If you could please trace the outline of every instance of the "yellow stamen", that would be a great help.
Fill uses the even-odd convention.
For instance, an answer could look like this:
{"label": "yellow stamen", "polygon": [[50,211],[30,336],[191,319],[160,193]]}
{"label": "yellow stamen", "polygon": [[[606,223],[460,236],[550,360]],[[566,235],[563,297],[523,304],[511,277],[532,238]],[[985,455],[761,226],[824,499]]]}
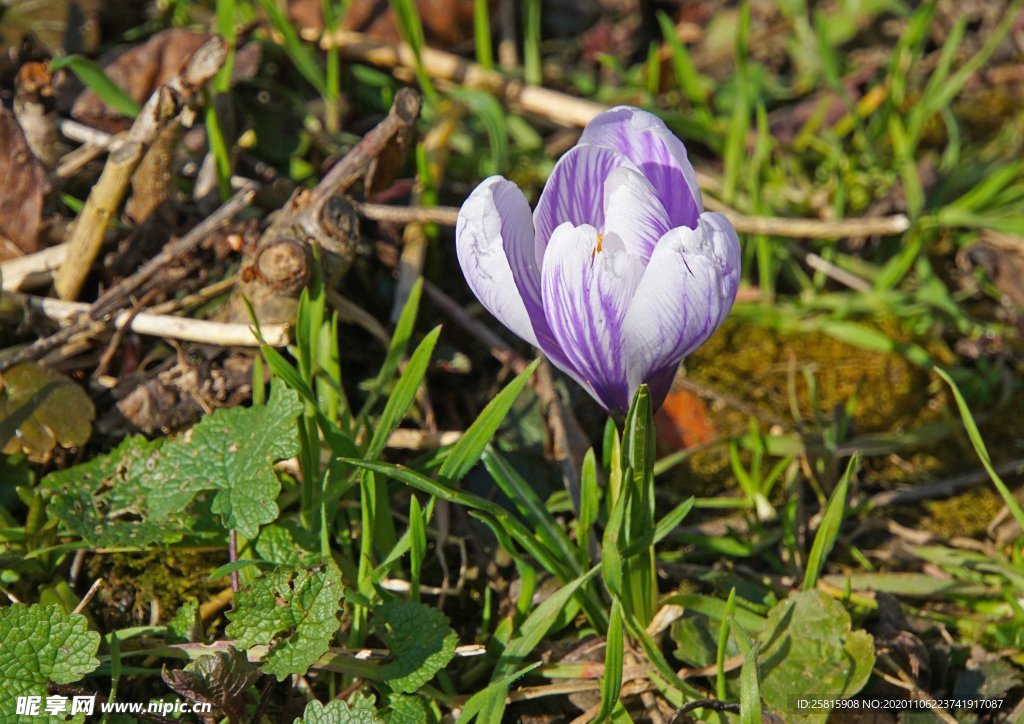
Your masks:
{"label": "yellow stamen", "polygon": [[592,250],[592,258],[599,252],[603,251],[603,234],[598,232],[597,237],[597,243],[596,247]]}

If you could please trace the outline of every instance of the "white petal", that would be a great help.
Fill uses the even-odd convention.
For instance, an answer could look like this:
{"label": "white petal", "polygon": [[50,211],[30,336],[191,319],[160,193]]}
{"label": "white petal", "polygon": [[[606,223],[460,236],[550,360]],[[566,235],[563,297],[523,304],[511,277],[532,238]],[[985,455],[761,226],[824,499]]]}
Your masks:
{"label": "white petal", "polygon": [[473,292],[487,310],[514,333],[536,346],[538,341],[521,287],[527,291],[526,299],[539,308],[539,273],[533,252],[534,240],[533,224],[528,203],[519,188],[499,175],[485,180],[473,191],[460,210],[456,227],[456,246],[458,258],[467,282]]}
{"label": "white petal", "polygon": [[607,237],[616,236],[622,240],[628,252],[646,263],[660,238],[671,229],[667,214],[650,183],[637,171],[624,167],[613,169],[605,182],[605,221],[604,232]]}
{"label": "white petal", "polygon": [[694,226],[698,215],[703,212],[702,200],[695,174],[682,141],[655,115],[634,107],[618,106],[601,113],[588,123],[580,139],[579,144],[593,144],[611,149],[629,158],[653,185],[668,214],[672,226]]}
{"label": "white petal", "polygon": [[664,397],[676,368],[683,358],[703,343],[722,322],[732,306],[738,286],[740,267],[740,248],[735,230],[723,214],[705,213],[700,216],[697,229],[677,228],[670,231],[658,242],[626,316],[624,330],[631,393],[642,383],[652,384],[652,395]]}
{"label": "white petal", "polygon": [[542,270],[542,293],[545,312],[552,333],[564,355],[564,362],[558,365],[578,380],[608,411],[625,412],[629,404],[626,355],[623,345],[623,321],[643,272],[643,262],[628,254],[620,241],[606,237],[602,239],[594,227],[587,225],[577,227],[565,222],[554,231],[547,247]]}
{"label": "white petal", "polygon": [[605,180],[614,169],[624,166],[635,169],[631,161],[619,153],[607,148],[580,144],[574,147],[559,160],[545,186],[534,213],[534,222],[536,230],[536,252],[538,261],[543,259],[548,241],[556,228],[563,223],[569,222],[575,226],[588,225],[603,230],[605,215],[605,199],[604,190]]}

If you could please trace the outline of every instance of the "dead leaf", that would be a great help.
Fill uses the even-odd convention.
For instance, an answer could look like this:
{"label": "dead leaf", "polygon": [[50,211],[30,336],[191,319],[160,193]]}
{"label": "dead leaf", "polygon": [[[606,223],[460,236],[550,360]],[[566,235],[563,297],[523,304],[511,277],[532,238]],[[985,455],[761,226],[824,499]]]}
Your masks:
{"label": "dead leaf", "polygon": [[49,186],[44,167],[32,153],[20,126],[13,113],[0,105],[0,211],[0,260],[6,259],[37,251],[39,231],[42,224],[44,202]]}
{"label": "dead leaf", "polygon": [[[427,43],[444,47],[473,39],[473,0],[416,0]],[[345,29],[364,33],[384,40],[395,41],[401,39],[389,0],[354,0],[346,11],[342,24]],[[323,31],[323,23],[320,0],[288,0],[287,6],[288,16],[301,30],[303,36],[309,39],[317,39]]]}
{"label": "dead leaf", "polygon": [[44,460],[58,444],[64,447],[77,447],[85,444],[91,435],[95,411],[92,401],[80,386],[64,375],[43,365],[30,362],[16,365],[5,371],[0,378],[3,387],[0,393],[0,428],[12,430],[12,435],[2,435],[5,455],[23,451],[32,460]]}
{"label": "dead leaf", "polygon": [[[104,56],[99,62],[111,80],[138,104],[143,105],[153,92],[179,72],[192,53],[212,36],[180,28],[171,28],[156,34],[143,44],[117,50]],[[125,130],[131,121],[108,106],[91,89],[84,89],[74,101],[70,113],[76,120],[113,132]],[[261,53],[258,44],[250,43],[237,50],[232,78],[233,82],[251,78],[258,69]]]}
{"label": "dead leaf", "polygon": [[669,393],[655,417],[656,436],[658,443],[668,449],[683,449],[693,447],[708,442],[716,437],[717,433],[702,399],[694,393],[684,389],[679,389]]}

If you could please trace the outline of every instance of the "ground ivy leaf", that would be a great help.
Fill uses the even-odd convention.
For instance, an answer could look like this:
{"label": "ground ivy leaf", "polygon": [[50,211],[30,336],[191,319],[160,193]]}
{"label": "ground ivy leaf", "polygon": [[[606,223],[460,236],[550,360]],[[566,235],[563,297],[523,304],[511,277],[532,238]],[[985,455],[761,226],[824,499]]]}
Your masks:
{"label": "ground ivy leaf", "polygon": [[414,695],[393,694],[388,698],[386,711],[388,724],[427,724],[431,719],[427,703],[423,697]]}
{"label": "ground ivy leaf", "polygon": [[320,702],[315,700],[308,703],[301,718],[296,718],[293,724],[384,724],[385,720],[379,716],[373,708],[362,705],[351,706],[343,700],[333,700],[325,707]]}
{"label": "ground ivy leaf", "polygon": [[203,639],[203,626],[200,614],[200,607],[197,599],[190,599],[183,603],[176,613],[168,622],[166,640],[171,643],[200,643]]}
{"label": "ground ivy leaf", "polygon": [[88,629],[88,623],[85,616],[67,613],[58,606],[28,605],[17,603],[0,610],[0,718],[4,721],[17,721],[15,714],[16,697],[29,695],[46,696],[48,682],[63,684],[73,683],[92,671],[100,664],[96,657],[101,635]]}
{"label": "ground ivy leaf", "polygon": [[280,520],[262,528],[255,544],[255,549],[260,559],[281,566],[296,566],[311,565],[319,559],[319,537],[315,531],[311,531],[297,520],[289,518]]}
{"label": "ground ivy leaf", "polygon": [[258,645],[271,645],[263,667],[265,672],[276,676],[280,682],[292,674],[304,674],[327,650],[340,624],[337,617],[343,591],[340,570],[331,562],[314,570],[281,568],[266,574],[236,595],[236,609],[227,614],[230,621],[226,635],[238,639],[238,645],[245,649]]}
{"label": "ground ivy leaf", "polygon": [[166,481],[159,471],[161,440],[150,442],[141,436],[133,436],[124,439],[120,445],[106,455],[98,456],[83,464],[47,475],[41,484],[54,492],[48,507],[49,514],[62,522],[67,529],[92,547],[142,547],[153,544],[163,544],[177,542],[192,528],[193,517],[186,514],[184,505],[170,513],[156,514],[153,509],[152,498],[160,496]]}
{"label": "ground ivy leaf", "polygon": [[222,409],[203,419],[191,431],[164,447],[159,470],[166,482],[161,497],[153,501],[153,509],[166,516],[185,506],[199,491],[213,489],[218,490],[211,509],[221,516],[226,528],[235,528],[250,539],[256,536],[261,525],[275,520],[278,515],[276,499],[281,486],[273,469],[274,462],[294,456],[299,451],[294,420],[301,410],[298,394],[275,380],[268,403],[247,408]]}
{"label": "ground ivy leaf", "polygon": [[802,722],[825,722],[830,712],[824,709],[793,711],[793,702],[801,698],[829,699],[836,700],[853,696],[865,685],[871,674],[875,658],[873,637],[863,630],[852,631],[850,615],[839,602],[819,590],[809,590],[792,595],[772,608],[764,628],[758,637],[762,646],[759,657],[760,687],[764,701],[773,709],[787,714],[787,721]]}
{"label": "ground ivy leaf", "polygon": [[389,601],[376,610],[377,619],[386,627],[381,634],[394,659],[380,668],[390,687],[398,692],[413,693],[427,682],[453,658],[458,639],[447,618],[441,611],[425,605],[403,601]]}

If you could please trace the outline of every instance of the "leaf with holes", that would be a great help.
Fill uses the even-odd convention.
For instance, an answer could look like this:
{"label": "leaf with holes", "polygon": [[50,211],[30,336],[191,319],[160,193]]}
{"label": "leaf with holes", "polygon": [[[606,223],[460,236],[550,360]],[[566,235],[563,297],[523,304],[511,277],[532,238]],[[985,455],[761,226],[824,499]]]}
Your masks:
{"label": "leaf with holes", "polygon": [[127,438],[110,453],[96,457],[84,464],[51,473],[43,479],[42,486],[54,492],[47,512],[91,547],[136,547],[177,542],[192,528],[194,517],[187,514],[185,505],[165,516],[154,516],[150,502],[155,491],[158,496],[166,481],[159,471],[161,440],[147,441],[142,435]]}
{"label": "leaf with holes", "polygon": [[328,650],[331,640],[339,627],[338,615],[343,589],[340,571],[332,561],[315,570],[278,568],[258,579],[236,596],[236,608],[226,615],[230,621],[226,631],[228,637],[237,638],[239,647],[246,649],[258,645],[271,645],[262,669],[282,681],[291,674],[303,674]]}

